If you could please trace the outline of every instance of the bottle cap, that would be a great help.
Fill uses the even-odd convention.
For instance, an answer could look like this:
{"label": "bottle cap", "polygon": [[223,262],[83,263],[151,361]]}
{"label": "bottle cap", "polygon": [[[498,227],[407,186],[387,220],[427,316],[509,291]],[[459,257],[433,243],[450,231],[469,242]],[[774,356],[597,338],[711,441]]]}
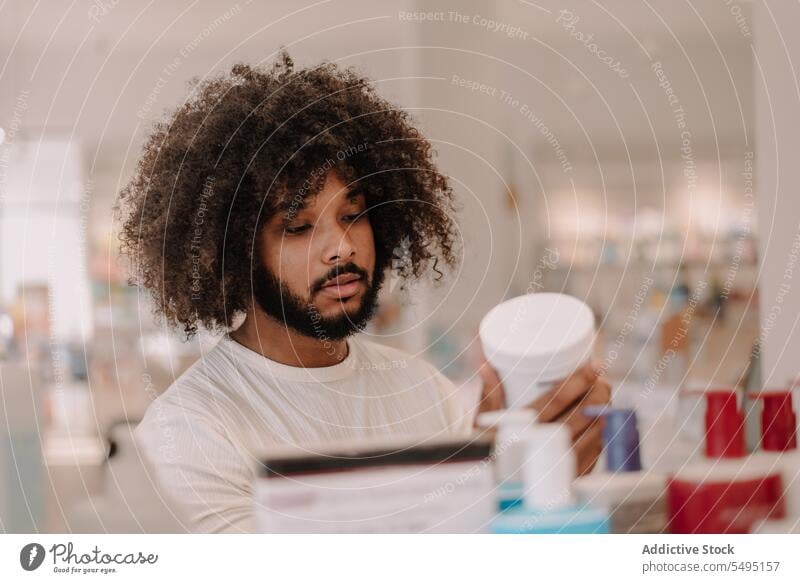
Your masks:
{"label": "bottle cap", "polygon": [[605,417],[605,424],[603,430],[603,440],[606,452],[606,463],[608,472],[625,472],[638,471],[642,469],[640,454],[640,442],[636,414],[633,409],[602,406],[591,406],[583,409],[584,414],[590,417]]}
{"label": "bottle cap", "polygon": [[571,438],[568,428],[560,423],[542,423],[533,425],[523,432],[522,438],[525,448],[525,458],[523,467],[524,485],[524,503],[526,507],[540,510],[564,508],[573,504],[571,485],[576,473],[576,464],[571,445]]}
{"label": "bottle cap", "polygon": [[705,393],[707,404],[705,416],[706,434],[705,452],[707,457],[716,458],[728,458],[743,457],[745,453],[744,428],[744,418],[738,407],[736,391],[730,390],[712,390]]}
{"label": "bottle cap", "polygon": [[476,418],[476,422],[479,427],[490,428],[492,427],[507,426],[519,427],[528,425],[535,422],[538,414],[536,410],[529,408],[522,409],[502,409],[480,413]]}
{"label": "bottle cap", "polygon": [[796,433],[797,419],[792,407],[792,393],[785,391],[763,391],[751,395],[751,398],[757,398],[763,400],[763,406],[761,418],[761,448],[766,451],[774,451],[778,452],[797,449],[797,442]]}

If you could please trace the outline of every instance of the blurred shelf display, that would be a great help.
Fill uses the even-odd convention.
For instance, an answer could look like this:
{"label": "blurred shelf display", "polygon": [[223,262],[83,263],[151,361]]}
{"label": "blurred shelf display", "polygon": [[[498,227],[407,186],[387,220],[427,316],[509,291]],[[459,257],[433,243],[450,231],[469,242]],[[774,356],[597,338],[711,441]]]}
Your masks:
{"label": "blurred shelf display", "polygon": [[657,239],[642,241],[609,237],[582,238],[578,241],[570,240],[553,240],[546,243],[547,248],[559,251],[559,261],[553,271],[593,271],[609,269],[621,270],[630,269],[661,269],[678,268],[682,266],[692,267],[723,268],[731,265],[752,266],[757,265],[756,239],[750,234],[739,237],[689,239],[684,240],[673,236],[666,236]]}
{"label": "blurred shelf display", "polygon": [[45,463],[48,467],[53,466],[99,466],[105,461],[107,454],[107,447],[101,439],[95,436],[68,437],[49,434],[45,438],[43,452]]}

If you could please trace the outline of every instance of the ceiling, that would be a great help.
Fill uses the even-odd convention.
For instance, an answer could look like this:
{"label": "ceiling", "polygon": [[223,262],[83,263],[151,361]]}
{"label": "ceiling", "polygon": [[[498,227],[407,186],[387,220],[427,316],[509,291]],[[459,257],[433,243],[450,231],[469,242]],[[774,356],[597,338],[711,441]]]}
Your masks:
{"label": "ceiling", "polygon": [[[657,140],[667,157],[676,157],[677,123],[651,66],[659,61],[692,120],[693,140],[698,156],[725,156],[726,148],[736,152],[752,133],[752,53],[748,4],[734,3],[738,11],[713,0],[678,2],[671,0],[570,2],[570,11],[579,18],[571,30],[559,21],[563,1],[438,2],[433,9],[426,2],[274,1],[267,3],[176,0],[116,3],[112,0],[80,0],[72,2],[10,0],[0,5],[0,126],[8,128],[19,118],[17,137],[36,138],[44,133],[74,135],[82,139],[87,172],[113,182],[123,180],[135,163],[136,153],[151,122],[186,96],[189,78],[223,72],[233,61],[267,61],[280,46],[287,46],[299,61],[311,63],[327,57],[364,70],[381,84],[381,91],[403,104],[415,108],[448,106],[481,118],[503,118],[509,128],[525,124],[487,96],[457,94],[449,80],[455,73],[507,90],[534,107],[565,144],[572,144],[573,159],[592,162],[598,151],[609,160],[625,160],[628,156],[653,158]],[[630,76],[622,80],[572,33],[592,34],[600,50],[623,63]],[[479,24],[483,18],[518,27],[527,37],[516,40]],[[413,23],[400,13],[422,11],[444,13],[446,22]],[[452,11],[469,17],[465,23],[449,21]],[[548,151],[549,145],[540,141],[531,145],[532,151]]]}

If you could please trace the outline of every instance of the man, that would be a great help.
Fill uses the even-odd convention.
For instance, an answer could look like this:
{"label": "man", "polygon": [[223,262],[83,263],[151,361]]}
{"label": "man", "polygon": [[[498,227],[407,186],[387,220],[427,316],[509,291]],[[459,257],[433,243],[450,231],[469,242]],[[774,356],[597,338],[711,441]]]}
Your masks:
{"label": "man", "polygon": [[[202,83],[166,123],[158,123],[146,143],[137,171],[120,196],[125,215],[120,237],[139,283],[150,290],[156,311],[190,337],[201,327],[224,334],[220,341],[151,405],[136,433],[162,484],[183,503],[190,516],[189,529],[202,532],[248,532],[254,530],[251,491],[257,452],[278,444],[309,446],[336,439],[399,435],[429,437],[469,433],[474,420],[460,409],[451,383],[424,360],[355,336],[371,318],[386,271],[392,268],[400,278],[438,277],[456,262],[451,188],[433,164],[431,146],[410,123],[407,114],[379,97],[365,78],[330,64],[297,71],[285,52],[271,69],[235,65],[230,74]],[[599,454],[599,426],[579,413],[580,404],[607,402],[610,388],[586,367],[533,404],[544,421],[564,421],[572,428],[581,472],[590,469]],[[501,379],[485,364],[482,411],[502,406]],[[394,260],[400,248],[405,261]]]}

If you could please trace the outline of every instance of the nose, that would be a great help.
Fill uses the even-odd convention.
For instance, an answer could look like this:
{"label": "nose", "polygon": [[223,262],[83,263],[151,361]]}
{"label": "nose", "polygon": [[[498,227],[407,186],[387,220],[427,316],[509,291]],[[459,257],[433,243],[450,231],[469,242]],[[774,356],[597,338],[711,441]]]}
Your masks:
{"label": "nose", "polygon": [[332,230],[325,239],[323,247],[323,260],[326,264],[333,265],[340,263],[345,263],[352,259],[356,254],[356,248],[349,228],[338,227]]}

